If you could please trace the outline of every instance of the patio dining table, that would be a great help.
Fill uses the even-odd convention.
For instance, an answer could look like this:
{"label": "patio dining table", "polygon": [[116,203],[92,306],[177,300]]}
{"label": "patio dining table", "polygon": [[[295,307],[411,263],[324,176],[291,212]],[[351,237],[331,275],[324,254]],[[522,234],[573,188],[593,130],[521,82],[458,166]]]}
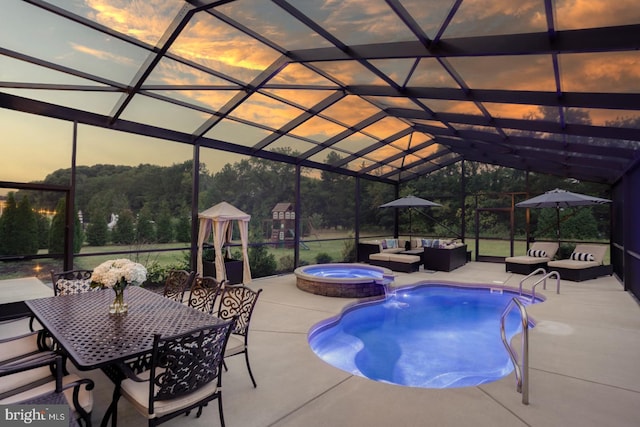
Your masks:
{"label": "patio dining table", "polygon": [[[113,427],[117,422],[117,403],[120,393],[120,383],[126,376],[126,367],[132,361],[141,361],[152,352],[154,333],[168,336],[186,332],[192,329],[222,322],[216,317],[192,308],[140,287],[133,286],[126,289],[125,298],[129,305],[128,313],[121,314],[109,314],[109,306],[114,298],[114,291],[107,289],[85,293],[29,300],[25,302],[36,318],[53,337],[64,354],[69,357],[77,368],[81,370],[101,369],[115,384],[113,399],[102,420],[102,426],[107,425],[110,418]],[[144,367],[134,364],[133,369]]]}

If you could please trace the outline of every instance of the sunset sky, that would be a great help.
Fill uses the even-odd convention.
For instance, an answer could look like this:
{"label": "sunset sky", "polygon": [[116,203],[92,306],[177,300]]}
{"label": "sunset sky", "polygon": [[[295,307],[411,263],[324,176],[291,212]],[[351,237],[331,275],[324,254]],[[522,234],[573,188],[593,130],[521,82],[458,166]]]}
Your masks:
{"label": "sunset sky", "polygon": [[[186,2],[171,0],[49,0],[50,4],[122,34],[139,45],[100,32],[20,0],[3,0],[0,18],[0,92],[113,117],[127,87],[133,84],[151,56],[150,50],[161,45],[177,17],[192,7]],[[198,11],[167,50],[171,57],[162,58],[142,83],[142,93],[136,94],[118,118],[191,134],[245,91],[244,87],[283,57],[281,52],[333,47],[331,42],[282,8],[277,2],[239,0],[214,9],[213,14]],[[260,92],[255,92],[203,135],[251,148],[339,90],[341,85],[388,85],[384,76],[401,87],[460,88],[459,84],[436,58],[371,59],[369,63],[383,74],[377,75],[357,61],[314,62],[310,68],[294,62],[279,68]],[[0,181],[26,182],[43,179],[46,174],[70,164],[73,124],[0,108],[0,125],[3,129]],[[345,46],[418,40],[384,0],[292,0],[287,2]],[[556,92],[552,55],[488,57],[452,57],[446,61],[469,88]],[[440,39],[548,31],[543,0],[464,0]],[[191,159],[191,146],[82,125],[78,126],[78,165],[91,165],[100,163],[169,165]],[[640,51],[558,54],[561,91],[573,92],[639,93],[640,89]],[[367,99],[348,94],[315,116],[290,130],[290,135],[274,140],[265,150],[289,147],[303,154],[388,107],[420,109],[412,100],[380,96]],[[554,0],[555,31],[635,24],[640,23],[638,0]],[[410,122],[387,116],[310,158],[321,163],[332,150],[344,157],[411,127]],[[488,103],[423,99],[419,100],[434,112],[483,116],[482,107],[494,118],[536,117],[541,113],[537,105]],[[437,36],[454,0],[401,0],[401,4],[430,39]],[[364,160],[368,165],[429,140],[430,135],[414,132],[368,154]],[[638,111],[593,109],[588,113],[596,126],[621,117],[638,118]],[[216,170],[229,161],[236,161],[242,157],[209,149],[202,155],[210,170]],[[443,149],[437,143],[419,152],[405,155],[405,164]],[[268,40],[270,46],[232,27],[230,21],[250,29]],[[14,159],[30,159],[28,167]],[[175,105],[162,99],[176,100]]]}

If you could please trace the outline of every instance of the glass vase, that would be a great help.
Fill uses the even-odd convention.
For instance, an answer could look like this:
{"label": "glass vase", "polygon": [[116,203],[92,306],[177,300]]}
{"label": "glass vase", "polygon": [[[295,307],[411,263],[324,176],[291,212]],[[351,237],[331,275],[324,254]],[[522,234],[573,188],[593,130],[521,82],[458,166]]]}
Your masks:
{"label": "glass vase", "polygon": [[124,300],[124,294],[126,286],[114,286],[113,289],[115,293],[115,298],[113,302],[109,307],[109,314],[122,314],[128,312],[128,304]]}

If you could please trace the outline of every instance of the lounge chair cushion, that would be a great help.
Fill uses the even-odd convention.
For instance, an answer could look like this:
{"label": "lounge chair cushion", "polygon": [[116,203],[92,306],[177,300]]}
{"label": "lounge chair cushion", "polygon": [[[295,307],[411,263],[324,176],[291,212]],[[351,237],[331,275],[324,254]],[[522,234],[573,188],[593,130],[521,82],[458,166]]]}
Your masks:
{"label": "lounge chair cushion", "polygon": [[550,258],[546,257],[523,256],[517,256],[515,257],[509,257],[505,258],[505,263],[526,264],[539,264],[544,263],[550,261]]}
{"label": "lounge chair cushion", "polygon": [[[538,264],[547,262],[553,259],[557,252],[559,247],[558,243],[552,242],[534,242],[526,255],[520,256],[508,257],[505,259],[505,263],[527,264]],[[540,256],[543,252],[545,256]]]}
{"label": "lounge chair cushion", "polygon": [[[570,259],[549,262],[548,265],[550,269],[556,268],[575,269],[581,269],[593,267],[596,267],[603,264],[604,257],[606,253],[607,245],[577,244]],[[593,256],[593,260],[580,260],[574,259],[573,254],[588,254]]]}
{"label": "lounge chair cushion", "polygon": [[548,267],[551,271],[556,268],[569,269],[582,269],[599,266],[600,264],[594,261],[580,261],[568,259],[564,260],[553,261],[548,263]]}

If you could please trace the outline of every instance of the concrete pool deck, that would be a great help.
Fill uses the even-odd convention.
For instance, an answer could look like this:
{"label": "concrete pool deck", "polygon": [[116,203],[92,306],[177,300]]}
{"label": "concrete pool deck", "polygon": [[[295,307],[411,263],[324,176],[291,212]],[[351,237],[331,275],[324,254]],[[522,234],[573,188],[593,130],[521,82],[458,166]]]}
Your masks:
{"label": "concrete pool deck", "polygon": [[[548,281],[546,292],[541,285],[535,289],[548,299],[544,303],[528,307],[529,314],[538,324],[530,333],[530,405],[522,405],[522,395],[516,392],[513,374],[499,381],[475,387],[441,390],[410,388],[379,383],[348,374],[321,361],[307,346],[307,331],[317,322],[338,313],[343,306],[356,300],[318,296],[298,290],[294,274],[255,280],[249,286],[264,289],[255,311],[250,339],[250,357],[258,388],[253,388],[242,357],[230,358],[227,363],[230,370],[223,375],[223,405],[227,427],[414,426],[540,426],[636,426],[640,424],[640,307],[632,295],[624,290],[614,277],[604,277],[579,283],[562,281],[559,296],[555,292],[555,280]],[[439,280],[516,287],[524,276],[504,272],[504,264],[471,262],[449,273],[437,272],[397,273],[395,285],[404,285],[426,280]],[[98,425],[110,400],[113,386],[101,372],[79,372],[96,381],[93,423]],[[217,404],[206,407],[201,418],[179,417],[163,425],[169,426],[219,426]],[[119,404],[119,426],[141,426],[145,422],[124,399]]]}

